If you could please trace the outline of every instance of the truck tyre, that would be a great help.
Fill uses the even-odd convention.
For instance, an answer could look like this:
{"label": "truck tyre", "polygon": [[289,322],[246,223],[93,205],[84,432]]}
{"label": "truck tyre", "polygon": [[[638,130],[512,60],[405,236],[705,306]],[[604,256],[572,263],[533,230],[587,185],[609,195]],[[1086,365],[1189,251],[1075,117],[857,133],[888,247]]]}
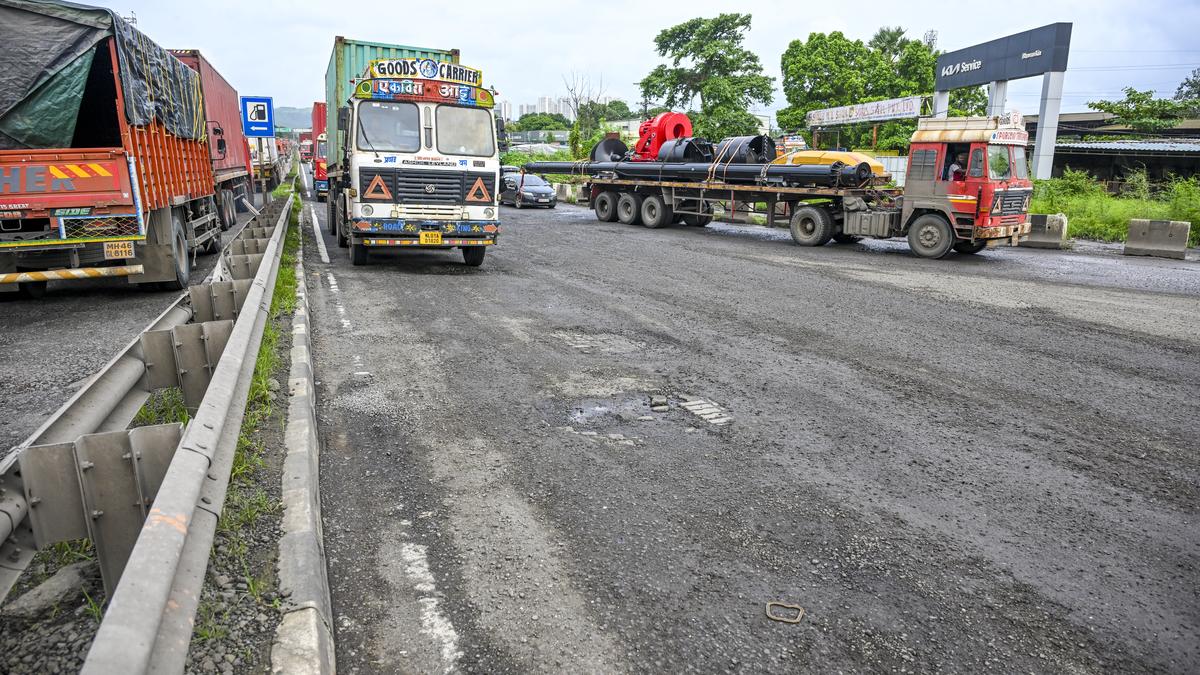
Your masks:
{"label": "truck tyre", "polygon": [[986,248],[987,243],[986,240],[970,241],[962,240],[956,242],[953,247],[955,251],[961,254],[974,254],[979,252]]}
{"label": "truck tyre", "polygon": [[648,228],[655,229],[668,226],[674,218],[673,209],[666,205],[665,201],[660,195],[652,195],[647,197],[642,201],[641,208],[641,219],[644,226]]}
{"label": "truck tyre", "polygon": [[221,236],[217,234],[206,241],[201,251],[204,254],[214,254],[220,251],[222,240]]}
{"label": "truck tyre", "polygon": [[355,242],[350,242],[349,245],[351,262],[353,266],[359,266],[366,265],[368,260],[368,252],[367,247],[363,244]]}
{"label": "truck tyre", "polygon": [[633,193],[623,193],[618,197],[617,208],[617,217],[620,222],[627,225],[638,224],[640,220],[640,215],[642,201],[642,197]]}
{"label": "truck tyre", "polygon": [[328,200],[327,209],[327,228],[330,235],[337,235],[336,212],[336,198]]}
{"label": "truck tyre", "polygon": [[802,246],[822,246],[828,243],[833,236],[833,229],[832,218],[828,211],[823,208],[812,206],[805,206],[795,210],[790,221],[790,230],[795,243]]}
{"label": "truck tyre", "polygon": [[907,237],[912,251],[921,258],[940,259],[947,255],[955,243],[955,237],[952,229],[944,217],[930,212],[917,218],[910,227]]}
{"label": "truck tyre", "polygon": [[350,245],[348,233],[343,231],[342,214],[342,205],[340,199],[333,204],[333,218],[331,219],[334,224],[333,227],[336,235],[338,246],[342,248],[346,248]]}
{"label": "truck tyre", "polygon": [[833,242],[840,244],[853,244],[861,241],[862,237],[839,232],[833,235]]}
{"label": "truck tyre", "polygon": [[604,222],[613,222],[617,220],[617,205],[619,197],[616,192],[608,191],[600,193],[596,198],[594,206],[595,213],[598,220]]}
{"label": "truck tyre", "polygon": [[44,281],[33,281],[31,282],[22,282],[18,283],[18,289],[17,293],[19,297],[30,299],[40,299],[46,294],[48,282]]}
{"label": "truck tyre", "polygon": [[190,263],[188,246],[183,223],[183,217],[180,209],[171,209],[171,216],[173,225],[172,244],[172,257],[174,262],[175,280],[160,283],[162,289],[172,291],[179,291],[187,288],[190,277]]}
{"label": "truck tyre", "polygon": [[465,264],[469,266],[476,267],[481,266],[485,258],[487,249],[486,246],[472,246],[468,247],[463,247],[462,251]]}

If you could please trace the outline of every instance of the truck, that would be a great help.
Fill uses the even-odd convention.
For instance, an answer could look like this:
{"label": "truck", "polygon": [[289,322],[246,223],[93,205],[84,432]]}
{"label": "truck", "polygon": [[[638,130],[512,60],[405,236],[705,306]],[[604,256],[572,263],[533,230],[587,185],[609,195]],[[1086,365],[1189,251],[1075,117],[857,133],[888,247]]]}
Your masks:
{"label": "truck", "polygon": [[109,10],[78,5],[0,0],[5,20],[0,49],[22,57],[6,59],[0,96],[0,291],[18,291],[33,297],[43,294],[49,281],[125,276],[130,283],[182,289],[189,283],[192,252],[218,250],[227,195],[217,195],[213,150],[228,157],[237,137],[233,127],[206,124],[202,76]]}
{"label": "truck", "polygon": [[312,161],[314,140],[311,130],[309,131],[303,131],[299,132],[299,153],[301,162],[308,163]]}
{"label": "truck", "polygon": [[[1030,233],[1028,213],[1032,192],[1025,153],[1028,137],[1019,115],[1003,117],[920,119],[912,140],[904,189],[891,188],[880,163],[853,153],[800,150],[758,163],[739,163],[736,152],[705,154],[702,144],[685,137],[663,138],[664,127],[642,125],[660,135],[652,139],[645,131],[634,153],[617,140],[608,138],[594,148],[591,162],[531,162],[524,171],[589,176],[583,191],[598,220],[658,228],[677,222],[701,226],[710,223],[716,206],[729,213],[763,212],[770,227],[784,217],[796,244],[806,246],[856,242],[864,238],[906,237],[912,251],[920,257],[941,258],[952,252],[975,254],[990,246],[1016,245]],[[743,139],[726,139],[718,148]],[[770,157],[775,156],[774,143],[770,142]],[[650,147],[649,158],[638,155]]]}
{"label": "truck", "polygon": [[460,63],[458,50],[444,50],[358,41],[337,36],[326,71],[329,201],[329,226],[340,247],[348,248],[352,265],[366,265],[371,249],[461,249],[466,265],[481,266],[488,247],[497,243],[500,228],[498,203],[499,153],[494,116],[494,94],[483,86],[482,72]]}
{"label": "truck", "polygon": [[326,106],[324,102],[319,101],[313,103],[312,112],[312,134],[315,141],[313,155],[313,175],[314,189],[318,201],[323,201],[327,198],[329,184],[327,173],[327,149],[328,139],[326,133]]}
{"label": "truck", "polygon": [[172,49],[170,53],[200,75],[206,129],[212,166],[214,192],[223,230],[235,225],[236,213],[246,210],[239,204],[250,195],[251,159],[247,141],[242,130],[239,94],[197,49]]}

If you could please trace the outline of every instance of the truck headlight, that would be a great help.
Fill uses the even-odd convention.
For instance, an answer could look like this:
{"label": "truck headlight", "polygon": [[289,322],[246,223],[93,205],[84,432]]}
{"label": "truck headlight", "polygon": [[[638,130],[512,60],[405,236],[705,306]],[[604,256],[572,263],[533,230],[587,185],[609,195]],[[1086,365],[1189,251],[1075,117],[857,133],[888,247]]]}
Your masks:
{"label": "truck headlight", "polygon": [[373,215],[373,208],[370,204],[361,206],[361,212],[364,216],[368,216],[368,217]]}
{"label": "truck headlight", "polygon": [[484,211],[485,218],[493,218],[495,215],[495,209],[491,207],[487,207]]}

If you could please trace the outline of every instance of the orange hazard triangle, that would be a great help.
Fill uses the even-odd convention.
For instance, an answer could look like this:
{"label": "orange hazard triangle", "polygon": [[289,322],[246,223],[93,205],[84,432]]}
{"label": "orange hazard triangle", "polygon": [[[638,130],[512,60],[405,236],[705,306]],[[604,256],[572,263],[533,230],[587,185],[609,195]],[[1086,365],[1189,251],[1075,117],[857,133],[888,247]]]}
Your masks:
{"label": "orange hazard triangle", "polygon": [[381,175],[376,175],[362,195],[367,198],[392,200],[392,195]]}
{"label": "orange hazard triangle", "polygon": [[490,194],[485,185],[482,177],[478,177],[465,198],[466,201],[477,202],[491,202]]}

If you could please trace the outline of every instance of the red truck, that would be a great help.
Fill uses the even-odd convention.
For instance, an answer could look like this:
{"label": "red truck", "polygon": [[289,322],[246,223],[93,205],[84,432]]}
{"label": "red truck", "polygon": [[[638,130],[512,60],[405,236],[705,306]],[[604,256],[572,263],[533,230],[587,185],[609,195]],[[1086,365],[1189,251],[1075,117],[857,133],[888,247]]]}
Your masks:
{"label": "red truck", "polygon": [[227,122],[226,100],[232,89],[196,54],[202,73],[197,73],[109,10],[72,4],[67,12],[59,4],[1,0],[5,23],[0,49],[22,57],[6,60],[6,86],[0,93],[0,291],[20,291],[33,297],[44,293],[48,281],[121,276],[133,283],[180,289],[189,284],[192,251],[218,251],[222,226],[233,224],[232,206],[246,167],[238,113]]}
{"label": "red truck", "polygon": [[313,103],[312,114],[312,134],[315,142],[313,156],[313,174],[314,188],[318,201],[325,201],[328,195],[329,183],[327,172],[327,155],[328,141],[326,133],[326,103],[318,101]]}
{"label": "red truck", "polygon": [[299,132],[299,151],[301,161],[307,163],[312,161],[313,143],[313,135],[311,131]]}

